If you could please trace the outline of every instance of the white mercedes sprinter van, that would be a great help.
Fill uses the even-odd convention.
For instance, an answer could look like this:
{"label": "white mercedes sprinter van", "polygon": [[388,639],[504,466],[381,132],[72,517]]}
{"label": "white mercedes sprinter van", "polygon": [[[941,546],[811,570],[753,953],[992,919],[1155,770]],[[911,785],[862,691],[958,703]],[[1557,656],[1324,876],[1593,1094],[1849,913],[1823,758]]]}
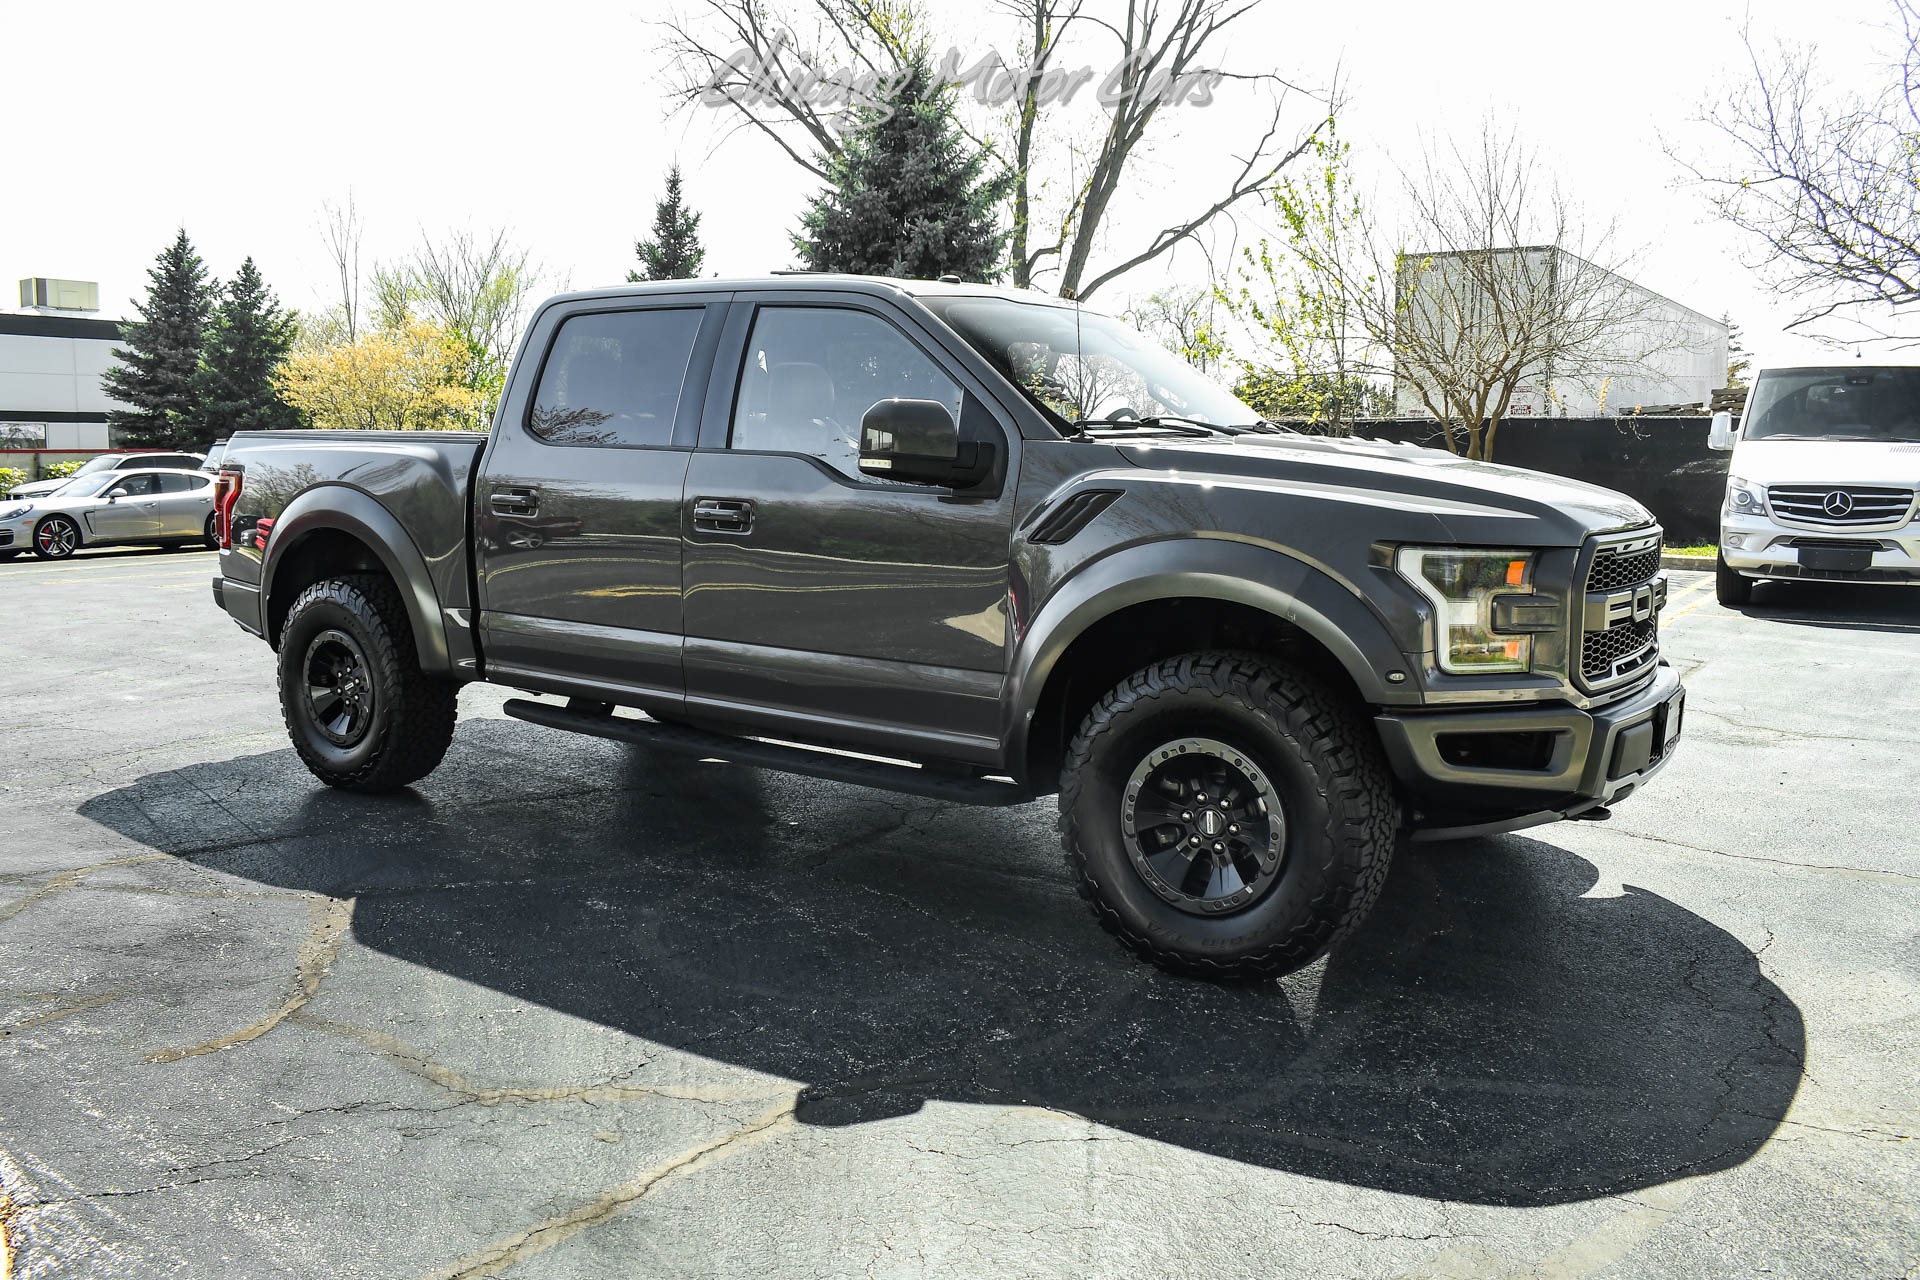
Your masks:
{"label": "white mercedes sprinter van", "polygon": [[1746,605],[1756,581],[1772,578],[1920,585],[1920,519],[1915,519],[1920,480],[1920,361],[1902,364],[1861,362],[1765,368],[1755,378],[1737,431],[1726,412],[1714,415],[1709,447],[1732,451],[1721,528],[1716,594],[1723,605]]}

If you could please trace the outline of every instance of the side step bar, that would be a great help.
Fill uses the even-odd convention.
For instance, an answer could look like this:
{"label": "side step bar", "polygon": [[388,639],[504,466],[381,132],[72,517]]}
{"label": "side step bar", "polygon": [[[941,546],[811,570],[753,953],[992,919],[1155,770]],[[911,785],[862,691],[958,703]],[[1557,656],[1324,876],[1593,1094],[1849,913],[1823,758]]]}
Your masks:
{"label": "side step bar", "polygon": [[987,806],[1006,806],[1024,803],[1035,798],[1014,783],[936,772],[909,765],[845,756],[823,751],[707,732],[699,729],[515,698],[507,700],[502,708],[508,715],[531,723],[706,758],[932,799]]}

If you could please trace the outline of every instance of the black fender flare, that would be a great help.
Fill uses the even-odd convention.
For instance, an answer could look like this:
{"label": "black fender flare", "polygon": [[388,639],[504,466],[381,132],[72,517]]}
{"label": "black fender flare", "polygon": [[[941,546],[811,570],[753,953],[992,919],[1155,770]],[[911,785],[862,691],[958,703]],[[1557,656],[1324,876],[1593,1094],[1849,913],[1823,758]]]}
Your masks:
{"label": "black fender flare", "polygon": [[[350,534],[372,550],[395,583],[407,610],[421,667],[430,674],[449,675],[453,668],[440,604],[424,557],[399,520],[375,499],[360,490],[341,484],[321,484],[301,492],[274,521],[261,571],[261,607],[263,630],[269,620],[276,570],[309,535],[327,530]],[[277,649],[278,634],[270,637]]]}
{"label": "black fender flare", "polygon": [[1203,598],[1248,605],[1292,625],[1328,649],[1370,706],[1417,702],[1416,680],[1388,684],[1387,672],[1411,673],[1410,662],[1385,623],[1351,586],[1311,563],[1266,546],[1217,538],[1182,537],[1138,544],[1089,563],[1057,587],[1018,637],[1010,668],[1005,729],[1011,777],[1023,778],[1028,768],[1028,736],[1038,704],[1061,656],[1076,639],[1107,617],[1129,607],[1170,598]]}

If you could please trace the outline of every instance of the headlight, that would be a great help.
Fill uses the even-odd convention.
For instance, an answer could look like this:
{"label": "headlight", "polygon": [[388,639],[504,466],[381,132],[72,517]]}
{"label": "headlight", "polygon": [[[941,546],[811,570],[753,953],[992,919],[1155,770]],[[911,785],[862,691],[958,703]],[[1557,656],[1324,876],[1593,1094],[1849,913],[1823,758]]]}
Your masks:
{"label": "headlight", "polygon": [[13,506],[0,514],[0,521],[10,521],[25,516],[33,510],[33,503],[26,503]]}
{"label": "headlight", "polygon": [[1547,598],[1532,601],[1534,552],[1518,550],[1471,550],[1409,547],[1400,549],[1395,560],[1398,571],[1435,606],[1438,663],[1442,671],[1458,674],[1514,672],[1530,670],[1532,633],[1557,628],[1560,603]]}
{"label": "headlight", "polygon": [[1764,493],[1761,487],[1739,478],[1730,476],[1728,480],[1725,511],[1729,515],[1764,515],[1766,511]]}

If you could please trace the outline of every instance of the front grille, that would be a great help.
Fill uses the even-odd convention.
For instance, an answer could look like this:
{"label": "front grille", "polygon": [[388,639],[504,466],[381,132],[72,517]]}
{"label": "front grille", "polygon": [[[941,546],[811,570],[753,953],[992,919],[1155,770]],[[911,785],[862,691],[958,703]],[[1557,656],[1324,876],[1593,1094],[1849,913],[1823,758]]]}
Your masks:
{"label": "front grille", "polygon": [[1833,486],[1784,485],[1768,487],[1767,497],[1776,518],[1800,523],[1835,527],[1893,525],[1903,522],[1911,512],[1915,498],[1914,489],[1884,486],[1842,485]]}
{"label": "front grille", "polygon": [[1625,554],[1597,554],[1588,577],[1588,591],[1605,591],[1644,583],[1654,577],[1660,566],[1661,544],[1657,541],[1652,547],[1642,551]]}
{"label": "front grille", "polygon": [[1637,673],[1657,658],[1657,630],[1654,621],[1618,624],[1605,630],[1587,634],[1583,639],[1581,654],[1582,674],[1590,685],[1609,683],[1617,678],[1623,679]]}
{"label": "front grille", "polygon": [[1577,647],[1579,683],[1591,693],[1611,689],[1645,675],[1658,661],[1657,613],[1664,596],[1664,581],[1659,575],[1662,539],[1659,529],[1647,529],[1597,540],[1588,554]]}

